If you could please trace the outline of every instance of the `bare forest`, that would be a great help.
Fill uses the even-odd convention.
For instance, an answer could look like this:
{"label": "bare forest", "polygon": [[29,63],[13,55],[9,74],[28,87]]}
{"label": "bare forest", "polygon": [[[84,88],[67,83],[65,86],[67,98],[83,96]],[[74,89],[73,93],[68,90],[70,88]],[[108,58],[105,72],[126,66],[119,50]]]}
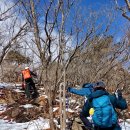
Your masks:
{"label": "bare forest", "polygon": [[[108,92],[114,93],[118,87],[121,90],[129,105],[130,99],[130,0],[124,0],[124,5],[120,5],[119,0],[113,0],[110,6],[102,6],[97,10],[93,10],[93,5],[84,7],[80,6],[83,0],[37,0],[1,0],[0,3],[0,82],[18,84],[22,84],[21,71],[28,65],[30,69],[37,74],[37,79],[34,79],[36,87],[39,92],[40,96],[45,95],[49,98],[45,99],[38,99],[43,101],[42,107],[39,107],[33,117],[28,120],[32,120],[40,116],[49,119],[50,126],[50,130],[60,129],[61,130],[66,130],[68,125],[66,121],[67,120],[78,117],[78,113],[69,113],[66,109],[66,98],[73,98],[77,101],[69,107],[74,108],[79,102],[83,102],[83,97],[78,96],[67,93],[68,86],[76,88],[81,88],[82,84],[100,81],[104,81],[107,87]],[[21,99],[19,94],[11,94],[16,96],[10,97],[6,90],[0,90],[5,91],[10,99],[11,105],[18,106],[17,101],[13,99],[17,97],[17,100]],[[125,22],[122,27],[121,25],[113,24],[118,14]],[[60,121],[60,128],[56,127],[55,119]],[[59,109],[57,113],[53,111],[55,106],[59,106]],[[126,112],[124,117],[130,119],[130,115]],[[121,32],[121,36],[116,39],[117,33]],[[111,33],[111,31],[114,27],[116,31]],[[79,107],[82,107],[83,103],[81,103]],[[71,129],[77,129],[73,126]],[[31,101],[35,104],[37,102]],[[78,127],[77,130],[81,130]],[[129,112],[130,110],[125,110]],[[13,93],[11,89],[11,93]]]}

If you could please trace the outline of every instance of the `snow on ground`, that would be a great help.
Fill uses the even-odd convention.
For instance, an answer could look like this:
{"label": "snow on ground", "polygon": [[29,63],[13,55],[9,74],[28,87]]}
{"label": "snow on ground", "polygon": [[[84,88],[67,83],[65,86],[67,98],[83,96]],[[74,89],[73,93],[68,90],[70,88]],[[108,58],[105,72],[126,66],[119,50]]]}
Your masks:
{"label": "snow on ground", "polygon": [[71,113],[75,112],[75,111],[69,108],[65,110],[69,112]]}
{"label": "snow on ground", "polygon": [[[24,123],[9,122],[6,120],[0,119],[0,130],[26,130],[24,129],[29,130],[41,130],[48,129],[50,127],[49,124],[49,120],[41,118],[39,118],[39,119]],[[130,124],[126,123],[122,123],[120,124],[122,128],[122,130],[130,130]]]}
{"label": "snow on ground", "polygon": [[55,107],[54,109],[53,107],[53,112],[54,112],[59,109],[59,107]]}
{"label": "snow on ground", "polygon": [[[0,130],[42,130],[50,128],[49,124],[49,120],[48,119],[44,119],[40,117],[39,119],[30,121],[30,122],[21,123],[11,122],[7,121],[9,120],[0,119]],[[130,130],[130,119],[127,119],[125,123],[124,122],[120,123],[120,125],[122,128],[122,130]],[[19,88],[20,84],[4,83],[0,83],[0,88],[10,88],[18,86]],[[0,113],[4,112],[6,109],[6,104],[0,104]],[[34,107],[30,104],[25,104],[27,105],[21,105],[21,107],[28,108]],[[15,90],[15,91],[20,92],[22,91],[18,89],[18,88],[16,89]],[[52,109],[54,110],[52,111],[55,111],[59,108],[57,107]],[[67,111],[72,112],[74,111],[70,109],[66,109],[68,110]],[[75,100],[71,100],[71,102],[75,102]]]}
{"label": "snow on ground", "polygon": [[19,93],[23,93],[24,91],[16,88],[15,90],[14,88],[14,91]]}
{"label": "snow on ground", "polygon": [[128,122],[123,123],[125,122],[121,123],[120,125],[122,128],[122,130],[130,130],[130,124],[126,123]]}
{"label": "snow on ground", "polygon": [[[30,121],[30,122],[21,123],[11,122],[7,121],[9,120],[0,119],[0,130],[26,130],[24,129],[29,130],[42,130],[50,128],[49,124],[49,120],[48,119],[44,119],[40,117],[39,119]],[[4,112],[6,109],[6,104],[0,104],[0,113]],[[28,108],[34,107],[30,104],[25,104],[27,105],[21,105],[21,107]]]}
{"label": "snow on ground", "polygon": [[[40,119],[30,121],[30,122],[21,123],[11,122],[7,121],[9,120],[0,119],[0,130],[42,130],[50,128],[49,121],[48,119],[44,119],[40,117],[38,118]],[[0,113],[4,112],[6,109],[6,104],[0,104]],[[29,108],[33,106],[31,104],[27,104],[22,106],[22,107]]]}
{"label": "snow on ground", "polygon": [[47,119],[39,118],[39,119],[24,123],[9,122],[6,120],[0,119],[0,130],[26,130],[24,129],[29,130],[42,130],[50,128],[49,124],[49,120]]}
{"label": "snow on ground", "polygon": [[[7,121],[9,120],[0,119],[0,130],[42,130],[50,128],[49,124],[49,120],[48,119],[44,119],[40,117],[39,119],[30,121],[30,122],[21,123],[11,122]],[[6,83],[2,82],[4,83],[0,83],[0,88],[13,88],[17,86],[18,86],[19,88],[20,84]],[[0,114],[5,111],[7,106],[5,105],[7,104],[0,104]],[[27,104],[25,105],[21,105],[21,107],[28,108],[26,109],[33,107],[32,104]],[[20,92],[22,92],[18,89],[15,89],[15,91]],[[2,94],[1,92],[0,94]]]}
{"label": "snow on ground", "polygon": [[0,114],[6,110],[6,108],[7,104],[0,104]]}
{"label": "snow on ground", "polygon": [[14,87],[14,84],[8,83],[3,83],[5,82],[1,83],[0,84],[0,88],[12,87],[12,84]]}
{"label": "snow on ground", "polygon": [[25,104],[27,105],[22,105],[19,107],[23,107],[27,109],[30,108],[34,107],[33,106],[32,104]]}
{"label": "snow on ground", "polygon": [[1,82],[0,84],[0,88],[12,88],[17,86],[18,87],[22,85],[19,83],[20,84],[16,83],[18,84],[13,83],[9,83]]}

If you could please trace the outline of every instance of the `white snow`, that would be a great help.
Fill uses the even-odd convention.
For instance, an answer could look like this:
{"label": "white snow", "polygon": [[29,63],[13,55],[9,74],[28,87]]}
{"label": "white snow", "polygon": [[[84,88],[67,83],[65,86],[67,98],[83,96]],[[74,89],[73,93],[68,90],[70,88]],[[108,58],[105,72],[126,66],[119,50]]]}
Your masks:
{"label": "white snow", "polygon": [[54,112],[59,109],[59,107],[55,107],[54,109],[53,107],[53,112]]}
{"label": "white snow", "polygon": [[[43,96],[41,97],[48,98],[48,96],[46,95],[41,95]],[[39,98],[40,98],[40,97],[39,96]]]}
{"label": "white snow", "polygon": [[126,119],[126,122],[130,123],[130,119]]}
{"label": "white snow", "polygon": [[76,100],[72,99],[71,100],[70,102],[72,103],[76,103]]}
{"label": "white snow", "polygon": [[9,83],[1,82],[0,84],[0,88],[8,88],[21,87],[21,84],[20,83],[14,84],[16,83]]}
{"label": "white snow", "polygon": [[76,106],[75,109],[77,109],[81,106]]}
{"label": "white snow", "polygon": [[6,109],[7,104],[0,104],[0,113],[4,112]]}
{"label": "white snow", "polygon": [[23,93],[25,91],[18,89],[14,89],[15,92]]}
{"label": "white snow", "polygon": [[121,123],[120,124],[121,128],[122,126],[122,130],[130,130],[130,124],[126,123],[128,122],[123,123],[125,122]]}
{"label": "white snow", "polygon": [[71,113],[75,112],[75,111],[69,108],[65,110],[69,112]]}
{"label": "white snow", "polygon": [[[44,119],[40,117],[39,119],[30,121],[31,122],[22,123],[10,122],[7,120],[0,119],[0,130],[42,130],[50,128],[49,121],[48,119]],[[123,121],[122,123],[120,123],[121,128],[122,126],[122,130],[130,130],[130,123],[129,125],[126,121],[125,124]],[[130,119],[125,120],[129,122],[130,120]],[[56,123],[56,119],[54,122]],[[91,119],[90,117],[89,119]]]}
{"label": "white snow", "polygon": [[32,108],[34,106],[31,104],[25,104],[27,105],[22,105],[19,107],[23,107],[27,109],[28,108]]}
{"label": "white snow", "polygon": [[10,88],[15,85],[11,83],[7,83],[3,82],[4,83],[0,83],[0,88],[7,88],[8,87]]}
{"label": "white snow", "polygon": [[29,130],[42,130],[50,128],[49,124],[49,120],[47,119],[39,118],[39,119],[24,123],[9,122],[6,120],[0,119],[0,130],[26,130],[24,129]]}
{"label": "white snow", "polygon": [[[29,130],[42,130],[50,128],[49,121],[48,119],[44,119],[40,117],[38,118],[40,119],[30,121],[30,122],[21,123],[11,122],[13,121],[9,122],[8,120],[3,120],[7,118],[6,117],[2,118],[4,119],[0,119],[0,130],[26,130],[24,129]],[[0,104],[0,113],[4,112],[6,109],[6,104]],[[21,105],[21,107],[27,108],[31,108],[33,107],[32,104],[27,104],[25,105]]]}

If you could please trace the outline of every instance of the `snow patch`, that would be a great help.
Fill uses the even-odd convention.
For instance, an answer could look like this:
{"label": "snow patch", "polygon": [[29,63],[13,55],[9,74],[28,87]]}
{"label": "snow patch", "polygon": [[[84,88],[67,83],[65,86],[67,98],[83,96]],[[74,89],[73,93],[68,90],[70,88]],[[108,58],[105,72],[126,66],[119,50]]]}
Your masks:
{"label": "snow patch", "polygon": [[49,121],[48,119],[39,118],[39,119],[24,123],[9,122],[6,120],[0,119],[0,129],[3,130],[25,130],[23,129],[31,130],[42,130],[50,128]]}
{"label": "snow patch", "polygon": [[7,83],[3,82],[1,83],[0,84],[0,88],[8,88],[6,87],[11,88],[15,85],[11,83]]}
{"label": "snow patch", "polygon": [[69,112],[71,113],[75,112],[75,111],[69,108],[65,110]]}
{"label": "snow patch", "polygon": [[25,104],[27,105],[22,105],[19,107],[23,107],[27,109],[29,108],[33,108],[33,105],[31,104]]}
{"label": "snow patch", "polygon": [[14,91],[20,93],[22,93],[25,92],[19,89],[14,89]]}
{"label": "snow patch", "polygon": [[7,104],[0,104],[0,113],[4,112],[6,109]]}
{"label": "snow patch", "polygon": [[53,112],[54,112],[59,109],[59,107],[55,107],[54,109],[53,107]]}

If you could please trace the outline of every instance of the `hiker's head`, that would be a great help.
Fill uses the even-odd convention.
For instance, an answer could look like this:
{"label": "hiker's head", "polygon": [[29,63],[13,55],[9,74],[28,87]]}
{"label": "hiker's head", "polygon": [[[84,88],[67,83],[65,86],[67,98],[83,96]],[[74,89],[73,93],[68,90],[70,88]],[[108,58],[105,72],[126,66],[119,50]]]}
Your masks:
{"label": "hiker's head", "polygon": [[96,82],[94,86],[94,91],[97,90],[105,90],[106,85],[105,84],[103,81],[98,81],[100,82]]}
{"label": "hiker's head", "polygon": [[26,68],[25,66],[25,70],[30,68],[28,67],[28,65]]}

